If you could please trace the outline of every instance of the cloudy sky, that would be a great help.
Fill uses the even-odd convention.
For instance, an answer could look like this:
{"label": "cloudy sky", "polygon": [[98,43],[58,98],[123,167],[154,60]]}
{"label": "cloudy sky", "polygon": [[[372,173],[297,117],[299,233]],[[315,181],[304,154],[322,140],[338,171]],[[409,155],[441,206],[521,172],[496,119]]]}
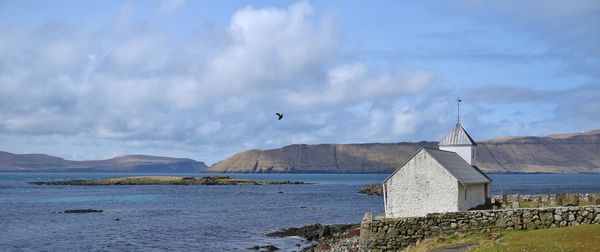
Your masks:
{"label": "cloudy sky", "polygon": [[[463,98],[461,121],[476,139],[521,135],[542,135],[600,129],[600,2],[595,0],[499,1],[345,1],[341,4],[330,1],[61,1],[1,0],[0,8],[0,150],[18,153],[45,153],[75,160],[108,158],[126,154],[144,154],[194,158],[211,164],[242,150],[275,148],[294,143],[346,143],[439,140],[456,122],[456,97]],[[285,118],[278,122],[274,112],[284,112]]]}

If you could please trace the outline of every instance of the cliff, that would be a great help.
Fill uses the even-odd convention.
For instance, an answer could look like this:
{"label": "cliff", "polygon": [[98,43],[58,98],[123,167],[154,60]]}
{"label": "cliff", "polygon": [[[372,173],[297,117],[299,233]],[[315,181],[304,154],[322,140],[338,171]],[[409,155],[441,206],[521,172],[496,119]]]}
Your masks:
{"label": "cliff", "polygon": [[78,161],[73,161],[43,154],[16,154],[0,151],[0,171],[50,172],[58,171],[63,172],[199,172],[204,170],[207,166],[202,162],[184,158],[175,158],[151,156],[139,155],[132,155],[122,156],[104,160]]}
{"label": "cliff", "polygon": [[282,148],[262,151],[258,150],[252,150],[236,154],[211,166],[208,171],[217,172],[253,172],[257,173],[266,172],[313,173],[388,173],[408,158],[422,146],[436,147],[436,143],[426,142],[418,143],[385,143],[363,144],[327,144],[309,145],[299,144],[286,146]]}
{"label": "cliff", "polygon": [[[207,171],[216,172],[249,172],[253,173],[270,172],[311,173],[390,173],[406,161],[421,147],[437,147],[437,142],[422,142],[412,143],[404,142],[399,143],[339,144],[327,144],[309,145],[297,144],[269,150],[252,150],[239,153],[232,156],[211,166]],[[476,165],[485,172],[507,173],[520,172],[541,172],[564,173],[600,172],[600,130],[583,133],[555,135],[544,137],[516,137],[487,140],[478,142],[476,159]]]}
{"label": "cliff", "polygon": [[486,172],[546,172],[557,173],[600,172],[600,130],[596,130],[583,133],[571,134],[552,135],[547,137],[518,137],[489,140],[481,142],[477,148],[476,165]]}

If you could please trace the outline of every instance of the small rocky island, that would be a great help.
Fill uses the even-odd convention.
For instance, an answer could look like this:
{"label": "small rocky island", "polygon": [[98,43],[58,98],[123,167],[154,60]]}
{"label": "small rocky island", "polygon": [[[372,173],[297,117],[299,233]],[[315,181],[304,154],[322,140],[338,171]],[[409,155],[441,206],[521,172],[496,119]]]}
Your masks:
{"label": "small rocky island", "polygon": [[133,177],[127,177],[87,180],[79,179],[75,180],[53,181],[41,181],[29,182],[29,184],[38,185],[67,185],[90,186],[121,185],[288,185],[305,184],[304,182],[290,181],[258,181],[246,179],[239,179],[231,178],[228,176],[214,176],[192,177],[170,176],[135,176]]}
{"label": "small rocky island", "polygon": [[367,184],[360,189],[359,193],[370,195],[379,196],[383,196],[383,189],[382,184]]}

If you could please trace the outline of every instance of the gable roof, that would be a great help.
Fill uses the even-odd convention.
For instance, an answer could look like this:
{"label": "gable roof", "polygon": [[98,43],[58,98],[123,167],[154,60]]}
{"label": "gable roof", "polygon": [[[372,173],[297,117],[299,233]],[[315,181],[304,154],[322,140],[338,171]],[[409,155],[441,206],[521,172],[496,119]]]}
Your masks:
{"label": "gable roof", "polygon": [[457,122],[455,128],[439,142],[439,146],[474,146],[478,145],[476,143],[470,136],[462,126],[459,122]]}
{"label": "gable roof", "polygon": [[426,152],[430,154],[439,163],[453,176],[460,182],[463,184],[469,184],[488,183],[492,181],[476,168],[472,166],[456,153],[454,152],[424,148]]}
{"label": "gable roof", "polygon": [[491,182],[491,180],[482,172],[477,168],[468,164],[464,159],[454,152],[434,149],[423,147],[418,151],[408,160],[383,181],[384,184],[420,152],[424,151],[432,157],[445,169],[462,184],[478,184]]}

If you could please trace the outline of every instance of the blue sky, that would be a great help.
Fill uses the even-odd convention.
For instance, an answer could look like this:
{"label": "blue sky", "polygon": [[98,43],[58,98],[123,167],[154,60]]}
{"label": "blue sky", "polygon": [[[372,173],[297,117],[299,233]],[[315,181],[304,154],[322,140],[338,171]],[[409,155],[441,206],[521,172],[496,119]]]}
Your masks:
{"label": "blue sky", "polygon": [[[600,11],[600,4],[596,1],[441,1],[195,1],[176,0],[156,1],[8,1],[0,1],[0,94],[0,150],[18,153],[46,153],[74,160],[107,158],[127,154],[145,154],[195,158],[211,164],[242,150],[275,148],[294,143],[346,143],[439,140],[456,122],[456,96],[463,98],[461,122],[476,139],[521,135],[543,135],[600,129]],[[285,112],[284,120],[277,121],[274,112]]]}

